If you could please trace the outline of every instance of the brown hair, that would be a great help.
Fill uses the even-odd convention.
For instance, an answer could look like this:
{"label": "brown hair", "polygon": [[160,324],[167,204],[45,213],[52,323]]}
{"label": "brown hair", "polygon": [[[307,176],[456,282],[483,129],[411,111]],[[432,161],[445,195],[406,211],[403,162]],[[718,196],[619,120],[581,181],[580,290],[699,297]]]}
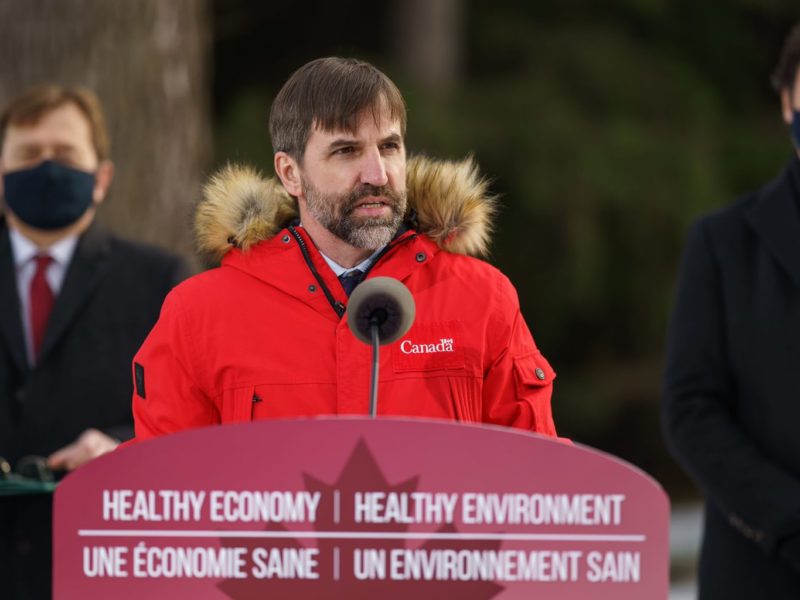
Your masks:
{"label": "brown hair", "polygon": [[791,89],[794,85],[800,63],[800,23],[798,23],[791,30],[784,43],[778,63],[771,77],[771,82],[774,90],[780,93],[783,89]]}
{"label": "brown hair", "polygon": [[0,116],[0,147],[1,149],[8,126],[34,126],[48,113],[70,103],[78,108],[88,121],[92,143],[99,160],[107,160],[110,156],[110,141],[100,102],[96,95],[88,89],[78,86],[71,87],[52,84],[45,84],[30,88],[10,102]]}
{"label": "brown hair", "polygon": [[271,108],[269,122],[270,133],[274,152],[282,151],[301,161],[313,126],[329,132],[337,129],[355,133],[358,118],[365,109],[370,109],[376,119],[385,110],[392,119],[399,119],[401,124],[401,134],[405,136],[406,124],[406,107],[400,91],[386,75],[371,64],[352,58],[329,57],[315,60],[306,64],[295,71],[276,96]]}

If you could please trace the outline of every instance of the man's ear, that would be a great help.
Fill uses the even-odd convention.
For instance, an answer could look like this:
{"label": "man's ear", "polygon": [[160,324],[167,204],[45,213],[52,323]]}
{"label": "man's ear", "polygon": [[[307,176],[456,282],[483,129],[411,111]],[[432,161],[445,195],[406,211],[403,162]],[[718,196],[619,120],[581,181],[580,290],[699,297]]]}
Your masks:
{"label": "man's ear", "polygon": [[296,198],[302,194],[302,186],[300,170],[298,163],[293,157],[284,152],[276,152],[274,158],[274,167],[276,175],[278,176],[287,192]]}
{"label": "man's ear", "polygon": [[114,168],[113,163],[109,160],[102,160],[98,166],[95,178],[95,186],[93,192],[93,201],[95,205],[101,204],[105,198],[114,175]]}

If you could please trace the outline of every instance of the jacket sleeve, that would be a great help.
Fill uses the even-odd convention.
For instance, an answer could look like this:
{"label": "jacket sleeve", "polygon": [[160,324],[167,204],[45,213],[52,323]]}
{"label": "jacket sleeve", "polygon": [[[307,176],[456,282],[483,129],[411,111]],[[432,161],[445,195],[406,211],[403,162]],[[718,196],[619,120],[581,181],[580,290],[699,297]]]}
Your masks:
{"label": "jacket sleeve", "polygon": [[220,423],[217,407],[204,391],[200,382],[197,353],[202,346],[193,339],[190,324],[180,293],[180,288],[176,288],[166,298],[158,321],[133,359],[133,379],[134,383],[133,410],[136,441],[186,429]]}
{"label": "jacket sleeve", "polygon": [[730,524],[765,550],[770,551],[785,538],[798,531],[800,512],[800,481],[763,453],[740,425],[735,404],[738,392],[727,357],[725,327],[725,304],[720,263],[715,254],[706,222],[701,220],[691,231],[683,259],[674,310],[669,326],[662,412],[662,425],[671,450],[702,489],[707,499],[726,516]]}
{"label": "jacket sleeve", "polygon": [[557,437],[551,409],[551,399],[555,372],[538,349],[520,312],[516,293],[510,283],[504,278],[505,285],[501,287],[503,301],[492,309],[496,318],[491,320],[487,332],[490,363],[484,373],[483,392],[483,422],[524,429],[547,436]]}

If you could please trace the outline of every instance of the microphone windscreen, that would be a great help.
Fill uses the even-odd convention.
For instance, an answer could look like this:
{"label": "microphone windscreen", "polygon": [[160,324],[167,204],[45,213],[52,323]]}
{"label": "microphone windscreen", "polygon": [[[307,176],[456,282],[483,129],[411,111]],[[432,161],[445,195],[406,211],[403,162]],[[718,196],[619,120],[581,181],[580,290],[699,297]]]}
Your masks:
{"label": "microphone windscreen", "polygon": [[408,288],[398,280],[388,277],[377,277],[366,280],[357,286],[350,296],[346,312],[348,316],[348,325],[355,336],[364,343],[371,344],[371,335],[370,328],[373,320],[379,325],[380,345],[392,343],[404,335],[412,325],[415,317],[415,302]]}

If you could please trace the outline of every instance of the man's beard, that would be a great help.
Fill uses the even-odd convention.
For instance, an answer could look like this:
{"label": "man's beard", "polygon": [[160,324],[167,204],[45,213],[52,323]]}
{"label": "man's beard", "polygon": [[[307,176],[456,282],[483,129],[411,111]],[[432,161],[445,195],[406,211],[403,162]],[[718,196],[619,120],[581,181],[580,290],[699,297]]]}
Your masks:
{"label": "man's beard", "polygon": [[[335,236],[356,248],[374,250],[383,247],[391,241],[401,225],[406,210],[407,200],[405,193],[399,194],[387,185],[377,186],[366,184],[347,194],[324,194],[315,189],[309,182],[303,179],[302,188],[308,210],[312,217]],[[369,196],[385,198],[391,212],[386,217],[357,217],[354,213],[356,207],[362,199]]]}

